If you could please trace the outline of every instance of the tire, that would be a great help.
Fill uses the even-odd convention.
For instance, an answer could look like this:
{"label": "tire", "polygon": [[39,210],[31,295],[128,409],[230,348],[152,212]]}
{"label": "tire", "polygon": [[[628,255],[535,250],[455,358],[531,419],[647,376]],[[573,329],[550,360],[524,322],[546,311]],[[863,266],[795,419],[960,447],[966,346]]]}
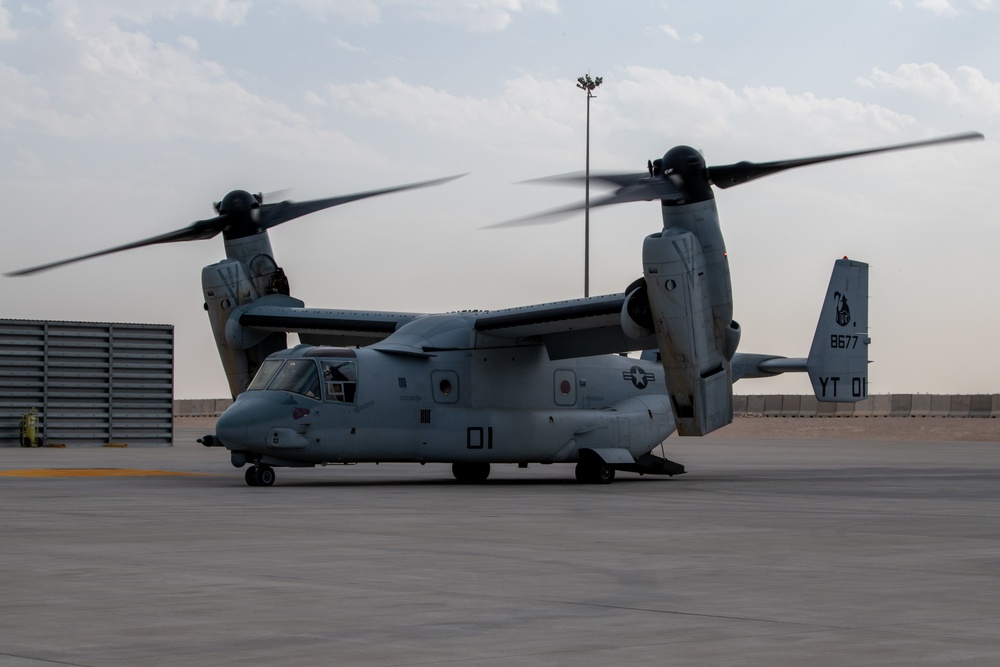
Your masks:
{"label": "tire", "polygon": [[575,473],[577,481],[581,483],[594,484],[609,484],[615,479],[615,469],[602,461],[579,461],[576,466]]}
{"label": "tire", "polygon": [[269,487],[273,485],[275,481],[275,472],[270,466],[262,465],[257,467],[256,478],[257,485],[262,486]]}
{"label": "tire", "polygon": [[603,484],[608,484],[612,483],[615,477],[615,469],[609,465],[603,463],[595,467],[595,472],[594,483]]}
{"label": "tire", "polygon": [[245,481],[248,486],[257,486],[256,471],[256,466],[249,466],[245,472]]}
{"label": "tire", "polygon": [[452,464],[452,473],[456,480],[461,483],[482,483],[487,479],[490,473],[490,463],[468,462],[457,462]]}

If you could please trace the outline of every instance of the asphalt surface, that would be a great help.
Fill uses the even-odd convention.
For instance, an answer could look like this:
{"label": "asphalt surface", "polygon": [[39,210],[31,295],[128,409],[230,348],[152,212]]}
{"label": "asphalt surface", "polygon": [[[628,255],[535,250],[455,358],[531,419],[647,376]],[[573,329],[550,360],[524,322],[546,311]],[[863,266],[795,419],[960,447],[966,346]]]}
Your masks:
{"label": "asphalt surface", "polygon": [[667,456],[688,466],[689,474],[671,479],[620,474],[612,486],[578,486],[571,466],[496,467],[487,484],[456,485],[447,466],[391,465],[278,470],[274,488],[249,488],[223,450],[203,448],[192,440],[205,429],[181,426],[172,448],[0,449],[0,568],[0,665],[366,665],[1000,665],[1000,442],[909,442],[724,438],[668,440]]}

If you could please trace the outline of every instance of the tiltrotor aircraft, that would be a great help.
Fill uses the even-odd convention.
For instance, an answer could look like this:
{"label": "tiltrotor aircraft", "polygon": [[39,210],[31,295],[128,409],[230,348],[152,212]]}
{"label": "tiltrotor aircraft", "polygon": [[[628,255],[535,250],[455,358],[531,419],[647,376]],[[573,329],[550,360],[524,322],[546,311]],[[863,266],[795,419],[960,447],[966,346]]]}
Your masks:
{"label": "tiltrotor aircraft", "polygon": [[[288,281],[273,257],[267,229],[297,217],[356,199],[442,182],[446,179],[304,203],[268,203],[246,191],[231,191],[216,206],[218,216],[157,237],[9,274],[23,275],[91,257],[154,244],[210,238],[222,233],[228,258],[202,269],[204,302],[235,403],[218,418],[216,432],[201,439],[204,445],[226,447],[250,486],[272,486],[276,467],[379,462],[448,462],[457,481],[478,482],[488,478],[491,464],[573,463],[580,482],[610,483],[617,471],[673,475],[685,472],[682,465],[652,453],[675,429],[680,436],[702,436],[732,422],[732,384],[740,378],[773,376],[787,371],[807,372],[818,401],[860,401],[868,392],[868,265],[847,259],[836,260],[808,358],[737,353],[741,327],[734,321],[730,273],[712,187],[726,188],[795,167],[877,153],[984,137],[968,133],[906,144],[785,161],[708,166],[697,150],[676,146],[640,174],[603,174],[590,177],[618,188],[590,206],[659,199],[663,226],[642,243],[642,276],[621,293],[500,310],[429,314],[308,308],[289,294]],[[303,344],[287,350],[286,332],[296,332]],[[550,213],[564,213],[582,208],[576,205]]]}

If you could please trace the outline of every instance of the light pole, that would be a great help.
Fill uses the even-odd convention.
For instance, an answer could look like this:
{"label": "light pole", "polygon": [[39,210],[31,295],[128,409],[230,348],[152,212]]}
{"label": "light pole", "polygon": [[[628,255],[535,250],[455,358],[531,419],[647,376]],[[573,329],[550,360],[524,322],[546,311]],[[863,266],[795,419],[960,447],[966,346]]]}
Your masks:
{"label": "light pole", "polygon": [[602,77],[591,78],[589,73],[578,78],[577,87],[587,92],[586,140],[585,200],[585,243],[584,298],[589,297],[589,255],[590,251],[589,232],[589,159],[590,154],[589,145],[590,105],[590,99],[596,96],[592,93],[603,81]]}

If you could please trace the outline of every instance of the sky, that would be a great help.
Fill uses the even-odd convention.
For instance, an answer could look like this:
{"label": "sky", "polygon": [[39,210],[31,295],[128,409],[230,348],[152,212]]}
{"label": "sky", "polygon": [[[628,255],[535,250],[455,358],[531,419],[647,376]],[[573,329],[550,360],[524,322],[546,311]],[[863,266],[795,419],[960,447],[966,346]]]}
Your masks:
{"label": "sky", "polygon": [[[870,263],[870,393],[1000,393],[1000,363],[991,348],[1000,325],[994,252],[1000,240],[994,183],[1000,172],[1000,0],[788,0],[734,1],[412,0],[55,0],[46,3],[0,0],[0,198],[4,207],[0,271],[9,271],[151,237],[214,215],[211,204],[236,188],[306,200],[467,173],[446,185],[352,203],[285,224],[270,233],[277,261],[289,275],[293,295],[316,307],[425,312],[505,308],[583,296],[583,214],[547,225],[483,230],[488,225],[582,200],[583,189],[520,183],[585,168],[587,100],[575,81],[585,73],[604,78],[590,105],[590,166],[595,171],[637,172],[675,145],[693,145],[713,164],[795,158],[979,130],[987,140],[849,160],[790,171],[715,193],[730,259],[741,352],[806,356],[834,260],[844,256]],[[91,260],[29,277],[0,278],[1,318],[174,324],[176,398],[226,397],[229,393],[202,305],[200,269],[225,257],[221,238],[146,248]],[[591,211],[591,294],[619,293],[641,274],[641,240],[661,227],[658,202],[638,202]],[[805,375],[737,383],[736,394],[810,393]]]}

